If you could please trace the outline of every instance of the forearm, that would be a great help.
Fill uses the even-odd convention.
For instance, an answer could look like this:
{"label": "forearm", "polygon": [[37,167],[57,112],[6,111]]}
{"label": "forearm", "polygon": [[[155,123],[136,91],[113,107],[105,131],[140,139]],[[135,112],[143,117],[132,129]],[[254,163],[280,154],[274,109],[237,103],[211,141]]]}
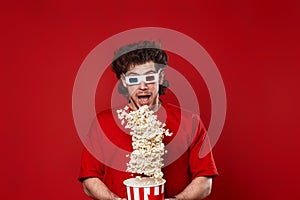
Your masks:
{"label": "forearm", "polygon": [[98,178],[87,178],[82,183],[85,194],[96,200],[111,200],[120,199],[118,196],[111,192],[103,182]]}
{"label": "forearm", "polygon": [[212,178],[202,177],[197,177],[180,193],[177,195],[175,197],[180,200],[196,200],[203,199],[208,196],[209,196],[211,191],[212,185]]}

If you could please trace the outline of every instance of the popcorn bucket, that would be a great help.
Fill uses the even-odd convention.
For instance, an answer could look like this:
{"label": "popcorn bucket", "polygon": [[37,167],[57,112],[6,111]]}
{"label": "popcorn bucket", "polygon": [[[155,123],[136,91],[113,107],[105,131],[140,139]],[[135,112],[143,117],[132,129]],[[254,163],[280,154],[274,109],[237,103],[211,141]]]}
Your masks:
{"label": "popcorn bucket", "polygon": [[123,182],[126,187],[127,191],[127,199],[130,200],[163,200],[164,198],[164,183],[167,182],[163,179],[159,181],[158,182],[151,178],[147,177],[141,177],[143,178],[137,177],[139,178],[132,178],[128,179]]}

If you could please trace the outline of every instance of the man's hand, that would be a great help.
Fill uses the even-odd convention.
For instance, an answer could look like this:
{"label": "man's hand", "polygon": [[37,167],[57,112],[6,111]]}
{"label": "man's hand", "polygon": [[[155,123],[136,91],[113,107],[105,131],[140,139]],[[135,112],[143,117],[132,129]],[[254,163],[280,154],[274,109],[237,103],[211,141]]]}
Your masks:
{"label": "man's hand", "polygon": [[119,197],[110,191],[104,183],[98,178],[86,178],[82,183],[85,194],[94,199],[95,200],[126,200]]}
{"label": "man's hand", "polygon": [[182,200],[196,200],[203,199],[210,195],[212,186],[212,178],[204,177],[196,177],[183,191],[174,197],[170,198],[165,198],[171,200],[177,200],[175,199]]}

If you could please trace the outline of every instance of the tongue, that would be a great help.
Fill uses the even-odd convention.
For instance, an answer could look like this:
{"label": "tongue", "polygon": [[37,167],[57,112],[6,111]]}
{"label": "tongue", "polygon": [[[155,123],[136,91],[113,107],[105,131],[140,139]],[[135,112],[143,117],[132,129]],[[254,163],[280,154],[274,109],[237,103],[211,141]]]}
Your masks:
{"label": "tongue", "polygon": [[144,105],[148,105],[149,103],[149,98],[147,97],[140,97],[138,100],[139,104],[143,106]]}

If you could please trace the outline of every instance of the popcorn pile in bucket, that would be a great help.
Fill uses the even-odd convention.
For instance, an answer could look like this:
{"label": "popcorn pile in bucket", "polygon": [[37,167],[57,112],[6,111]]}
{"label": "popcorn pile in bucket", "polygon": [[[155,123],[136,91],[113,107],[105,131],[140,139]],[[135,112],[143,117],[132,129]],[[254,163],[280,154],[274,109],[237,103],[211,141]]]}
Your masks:
{"label": "popcorn pile in bucket", "polygon": [[132,137],[132,141],[133,151],[130,156],[130,160],[127,164],[127,171],[134,173],[143,174],[150,177],[158,180],[162,179],[163,175],[161,169],[163,166],[163,156],[165,152],[164,148],[164,144],[162,141],[164,136],[172,136],[168,129],[163,128],[167,125],[159,121],[153,111],[152,112],[146,104],[137,110],[128,112],[128,105],[123,109],[117,111],[118,117],[121,121],[122,126],[127,122],[124,128],[131,129],[130,134]]}

